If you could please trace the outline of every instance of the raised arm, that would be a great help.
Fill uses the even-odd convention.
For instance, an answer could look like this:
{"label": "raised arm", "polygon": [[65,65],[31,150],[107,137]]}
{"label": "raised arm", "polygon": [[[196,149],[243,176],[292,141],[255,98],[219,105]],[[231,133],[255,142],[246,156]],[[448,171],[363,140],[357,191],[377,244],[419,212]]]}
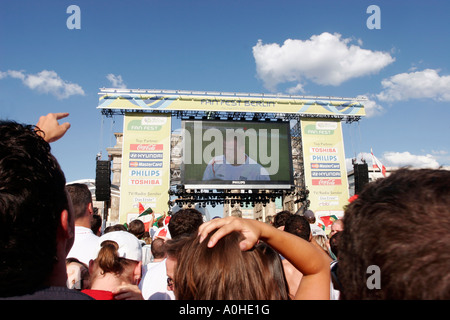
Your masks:
{"label": "raised arm", "polygon": [[213,247],[219,239],[233,231],[238,231],[242,233],[245,238],[240,244],[241,250],[249,250],[260,240],[264,241],[276,250],[293,264],[299,271],[303,273],[303,277],[295,297],[297,299],[329,299],[330,293],[330,270],[329,263],[317,248],[312,244],[299,237],[277,229],[267,224],[254,220],[231,217],[220,219],[215,219],[201,225],[199,229],[200,241],[203,241],[209,232],[218,229],[215,234],[211,236],[208,246]]}

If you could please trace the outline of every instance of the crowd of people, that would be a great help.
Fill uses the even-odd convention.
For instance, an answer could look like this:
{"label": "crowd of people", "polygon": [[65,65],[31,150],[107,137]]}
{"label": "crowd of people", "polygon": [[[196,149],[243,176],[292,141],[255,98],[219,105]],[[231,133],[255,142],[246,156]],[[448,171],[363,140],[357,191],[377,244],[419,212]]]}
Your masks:
{"label": "crowd of people", "polygon": [[[118,224],[102,230],[100,216],[95,214],[89,189],[83,184],[66,184],[65,176],[51,150],[50,143],[60,139],[70,127],[69,123],[58,123],[69,114],[61,113],[42,116],[36,126],[24,125],[11,121],[0,121],[0,299],[124,300],[270,300],[319,299],[323,300],[396,299],[450,299],[450,234],[448,230],[450,219],[450,171],[438,169],[399,169],[388,177],[369,183],[345,209],[344,217],[334,222],[328,235],[314,221],[314,212],[307,210],[300,214],[283,211],[276,213],[272,223],[234,217],[219,218],[205,221],[201,213],[194,209],[181,209],[171,216],[163,236],[145,228],[142,221],[135,219],[127,225]],[[375,278],[376,285],[369,283]]]}

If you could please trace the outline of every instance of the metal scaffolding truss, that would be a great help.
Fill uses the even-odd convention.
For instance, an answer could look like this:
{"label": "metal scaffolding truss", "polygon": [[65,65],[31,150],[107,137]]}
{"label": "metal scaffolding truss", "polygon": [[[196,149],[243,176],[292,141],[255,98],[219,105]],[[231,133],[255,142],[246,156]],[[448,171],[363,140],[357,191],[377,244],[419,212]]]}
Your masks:
{"label": "metal scaffolding truss", "polygon": [[335,115],[312,114],[284,113],[235,112],[209,111],[185,110],[153,110],[131,109],[101,109],[101,115],[111,118],[114,116],[122,116],[126,113],[137,113],[141,112],[150,113],[164,113],[171,114],[171,116],[184,120],[191,119],[201,119],[205,120],[207,119],[224,120],[259,121],[274,121],[278,120],[281,121],[298,120],[301,118],[317,118],[340,119],[348,123],[360,121],[361,116]]}

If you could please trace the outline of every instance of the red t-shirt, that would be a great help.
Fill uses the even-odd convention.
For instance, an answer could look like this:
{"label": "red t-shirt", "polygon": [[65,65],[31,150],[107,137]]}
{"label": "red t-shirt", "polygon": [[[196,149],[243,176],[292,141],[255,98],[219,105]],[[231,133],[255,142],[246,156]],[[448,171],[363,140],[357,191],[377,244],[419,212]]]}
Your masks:
{"label": "red t-shirt", "polygon": [[80,292],[82,292],[90,296],[96,300],[114,300],[114,296],[112,292],[111,291],[97,290],[85,289]]}

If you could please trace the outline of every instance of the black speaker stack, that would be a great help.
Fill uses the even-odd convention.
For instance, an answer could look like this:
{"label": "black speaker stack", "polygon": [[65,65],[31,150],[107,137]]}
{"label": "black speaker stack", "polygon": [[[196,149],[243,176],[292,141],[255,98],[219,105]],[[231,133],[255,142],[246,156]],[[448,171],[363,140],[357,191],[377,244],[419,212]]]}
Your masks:
{"label": "black speaker stack", "polygon": [[107,160],[97,160],[96,167],[96,178],[95,182],[96,186],[95,197],[96,195],[96,201],[109,201],[111,196],[111,161]]}
{"label": "black speaker stack", "polygon": [[368,182],[369,182],[368,167],[367,163],[360,164],[356,163],[353,164],[354,170],[355,191],[355,194],[359,194],[359,193]]}

